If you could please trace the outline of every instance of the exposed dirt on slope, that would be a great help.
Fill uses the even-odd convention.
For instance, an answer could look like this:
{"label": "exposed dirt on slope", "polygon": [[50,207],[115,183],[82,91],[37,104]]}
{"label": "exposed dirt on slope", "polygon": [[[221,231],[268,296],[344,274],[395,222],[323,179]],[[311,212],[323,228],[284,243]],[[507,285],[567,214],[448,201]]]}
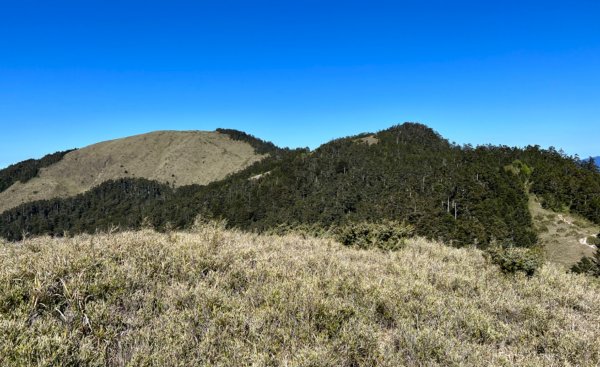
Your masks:
{"label": "exposed dirt on slope", "polygon": [[355,141],[368,144],[369,145],[377,144],[379,141],[379,139],[373,134],[367,136],[355,139]]}
{"label": "exposed dirt on slope", "polygon": [[247,143],[230,139],[227,135],[216,132],[190,131],[159,131],[150,133],[98,143],[69,153],[59,162],[42,170],[38,176],[24,184],[18,182],[0,194],[0,212],[29,201],[72,196],[86,191],[108,180],[126,177],[146,178],[179,186],[191,184],[206,184],[223,178],[229,174],[244,168],[264,157],[255,153],[254,149]]}

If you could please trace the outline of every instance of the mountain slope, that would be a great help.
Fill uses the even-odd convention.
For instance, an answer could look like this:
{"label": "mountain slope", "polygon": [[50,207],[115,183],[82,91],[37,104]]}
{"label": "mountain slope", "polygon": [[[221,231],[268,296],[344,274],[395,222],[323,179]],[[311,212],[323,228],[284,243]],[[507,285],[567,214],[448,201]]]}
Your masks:
{"label": "mountain slope", "polygon": [[593,256],[595,251],[595,247],[587,243],[588,237],[593,236],[600,232],[600,225],[592,223],[579,215],[568,213],[559,213],[543,208],[535,195],[531,195],[529,205],[538,235],[540,244],[544,249],[546,259],[554,263],[563,265],[569,267],[575,264],[584,256]]}
{"label": "mountain slope", "polygon": [[263,158],[266,155],[256,153],[254,147],[246,141],[232,139],[228,134],[218,132],[182,131],[159,131],[100,143],[70,152],[53,164],[41,169],[37,176],[23,183],[18,181],[0,193],[0,212],[30,201],[72,196],[86,191],[106,181],[121,178],[144,178],[175,186],[194,184],[203,184],[222,179],[229,174],[240,170]]}
{"label": "mountain slope", "polygon": [[40,159],[29,159],[9,166],[0,170],[0,192],[5,190],[17,182],[25,183],[34,178],[39,174],[40,170],[58,162],[68,153],[73,150],[67,150],[69,151],[64,151],[46,155]]}
{"label": "mountain slope", "polygon": [[570,274],[548,264],[531,278],[520,275],[506,275],[486,260],[481,251],[472,248],[456,249],[418,239],[409,240],[406,247],[396,252],[356,250],[328,240],[294,236],[260,236],[203,225],[193,231],[162,234],[149,231],[79,236],[65,239],[35,238],[16,244],[0,244],[0,336],[0,360],[4,366],[139,366],[143,365],[220,366],[596,366],[600,364],[600,287],[592,278]]}
{"label": "mountain slope", "polygon": [[225,218],[230,226],[260,231],[286,225],[336,226],[348,222],[390,219],[406,221],[416,226],[418,234],[455,243],[459,245],[476,244],[485,245],[494,240],[525,246],[534,245],[535,237],[527,205],[528,199],[522,179],[512,171],[504,168],[505,162],[499,162],[496,156],[452,145],[432,130],[422,125],[406,123],[377,133],[333,140],[312,152],[303,149],[283,150],[223,180],[204,186],[185,186],[173,191],[165,187],[158,189],[159,195],[146,196],[145,192],[154,192],[147,182],[131,179],[102,185],[84,195],[61,201],[33,202],[3,213],[0,217],[0,233],[8,239],[19,239],[23,232],[32,234],[89,231],[116,225],[126,228],[136,227],[148,221],[158,228],[189,226],[198,214],[213,218]]}
{"label": "mountain slope", "polygon": [[[521,149],[502,146],[459,146],[451,144],[434,131],[421,124],[405,123],[379,132],[334,140],[316,149],[276,150],[269,157],[223,179],[204,186],[192,185],[175,188],[155,182],[129,178],[107,182],[86,193],[73,198],[31,202],[0,214],[0,235],[11,240],[21,239],[23,234],[54,234],[89,232],[118,226],[122,228],[138,228],[145,223],[161,230],[190,227],[197,216],[227,220],[229,226],[255,231],[280,230],[294,226],[309,227],[317,231],[355,222],[390,220],[405,221],[415,226],[417,234],[458,246],[473,245],[484,247],[494,243],[529,247],[536,244],[537,238],[528,203],[530,194],[536,194],[545,209],[576,213],[600,225],[600,175],[595,168],[591,168],[554,150],[543,150],[536,146]],[[243,141],[248,138],[240,133],[232,136]]]}
{"label": "mountain slope", "polygon": [[[257,180],[248,180],[250,172],[245,171],[226,180],[203,188],[189,200],[179,200],[175,206],[194,205],[210,216],[226,218],[233,227],[262,230],[285,224],[307,224],[327,227],[361,220],[374,221],[385,219],[403,220],[415,225],[418,234],[459,244],[487,244],[494,238],[525,246],[535,244],[535,235],[532,230],[524,185],[518,176],[507,170],[496,159],[452,145],[433,130],[419,124],[406,123],[379,132],[334,140],[311,152],[299,150],[283,156],[279,162],[263,161],[253,167],[253,173],[270,172]],[[367,136],[371,142],[365,142]]]}

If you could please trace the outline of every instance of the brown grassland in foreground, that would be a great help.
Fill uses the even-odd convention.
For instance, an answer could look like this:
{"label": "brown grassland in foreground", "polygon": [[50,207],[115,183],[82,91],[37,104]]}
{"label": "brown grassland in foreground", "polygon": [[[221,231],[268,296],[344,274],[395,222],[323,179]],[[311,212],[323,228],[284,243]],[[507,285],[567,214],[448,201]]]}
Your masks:
{"label": "brown grassland in foreground", "polygon": [[93,366],[189,366],[193,365],[250,366],[591,366],[600,364],[600,296],[598,280],[568,273],[549,263],[530,279],[523,275],[505,275],[487,261],[479,249],[457,249],[419,239],[408,240],[404,249],[394,252],[348,248],[328,239],[306,238],[299,235],[265,236],[225,230],[215,225],[203,225],[190,232],[157,233],[148,230],[112,234],[84,235],[66,239],[36,238],[13,244],[0,244],[0,366],[88,365]]}

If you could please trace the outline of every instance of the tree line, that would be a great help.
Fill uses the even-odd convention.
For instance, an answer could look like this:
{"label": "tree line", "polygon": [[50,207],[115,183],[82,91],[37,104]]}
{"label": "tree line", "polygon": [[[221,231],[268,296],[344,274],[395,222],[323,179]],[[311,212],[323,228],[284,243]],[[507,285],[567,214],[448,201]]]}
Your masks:
{"label": "tree line", "polygon": [[46,155],[40,159],[29,159],[9,166],[1,170],[0,171],[0,192],[4,191],[17,182],[21,182],[24,183],[37,176],[41,168],[47,167],[60,161],[65,155],[74,150],[68,150],[66,151],[61,151]]}

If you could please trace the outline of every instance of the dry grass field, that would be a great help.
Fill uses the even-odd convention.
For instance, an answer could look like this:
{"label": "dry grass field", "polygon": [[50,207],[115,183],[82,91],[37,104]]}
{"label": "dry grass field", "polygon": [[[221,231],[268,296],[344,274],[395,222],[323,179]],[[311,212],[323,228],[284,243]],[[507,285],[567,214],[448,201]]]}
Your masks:
{"label": "dry grass field", "polygon": [[594,256],[595,247],[587,244],[587,238],[600,233],[600,227],[580,216],[568,213],[557,213],[550,210],[543,209],[535,196],[531,195],[529,201],[529,206],[539,238],[539,242],[544,248],[547,260],[568,268],[580,260],[583,256]]}
{"label": "dry grass field", "polygon": [[95,144],[69,153],[59,162],[41,170],[39,176],[25,183],[18,182],[0,194],[0,212],[30,201],[71,196],[84,192],[108,180],[126,177],[144,178],[173,184],[177,186],[193,184],[205,184],[225,178],[228,174],[239,171],[264,157],[255,153],[254,148],[245,142],[232,140],[229,136],[216,132],[190,131],[158,131],[150,133]]}
{"label": "dry grass field", "polygon": [[523,275],[504,275],[476,249],[456,249],[419,239],[409,240],[406,247],[396,252],[350,249],[330,240],[293,235],[264,236],[221,229],[218,225],[201,225],[191,231],[160,234],[149,230],[110,234],[84,235],[66,239],[34,238],[18,243],[0,243],[0,366],[189,366],[193,365],[232,366],[592,366],[600,364],[600,289],[596,279],[569,274],[551,264],[529,279]]}

